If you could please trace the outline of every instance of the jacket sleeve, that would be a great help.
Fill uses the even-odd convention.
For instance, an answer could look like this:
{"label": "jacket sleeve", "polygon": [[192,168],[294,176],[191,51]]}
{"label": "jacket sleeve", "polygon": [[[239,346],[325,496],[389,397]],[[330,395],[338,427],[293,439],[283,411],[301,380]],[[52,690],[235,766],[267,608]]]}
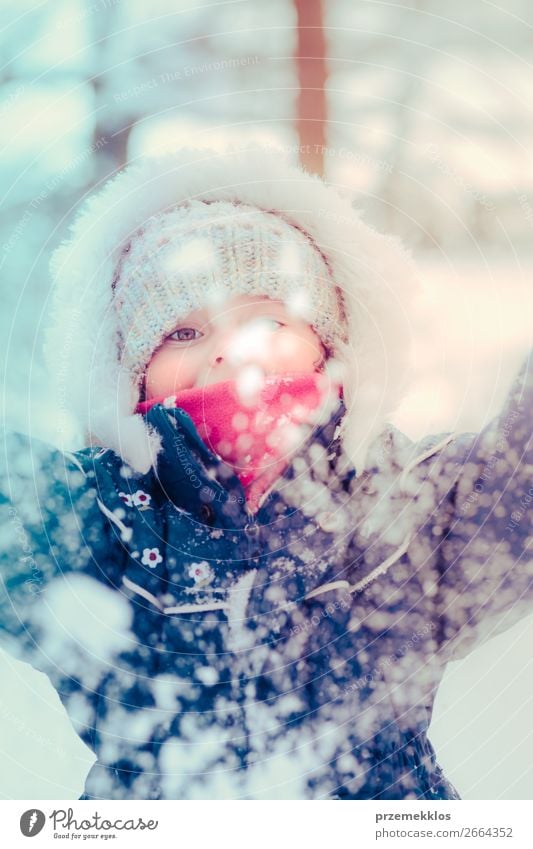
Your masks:
{"label": "jacket sleeve", "polygon": [[437,513],[430,523],[430,531],[437,542],[437,569],[434,604],[438,625],[438,654],[444,661],[462,658],[487,639],[506,630],[533,611],[533,569],[531,523],[533,501],[531,415],[533,408],[532,359],[531,351],[514,380],[501,413],[478,434],[460,434],[442,451],[433,473],[452,481]]}
{"label": "jacket sleeve", "polygon": [[49,677],[72,717],[79,714],[81,723],[91,724],[98,682],[112,665],[112,650],[124,642],[129,624],[128,605],[119,593],[113,591],[120,561],[110,523],[99,508],[97,490],[77,456],[61,452],[43,442],[12,431],[4,438],[0,462],[0,511],[1,515],[0,578],[0,646],[19,660],[26,661]]}

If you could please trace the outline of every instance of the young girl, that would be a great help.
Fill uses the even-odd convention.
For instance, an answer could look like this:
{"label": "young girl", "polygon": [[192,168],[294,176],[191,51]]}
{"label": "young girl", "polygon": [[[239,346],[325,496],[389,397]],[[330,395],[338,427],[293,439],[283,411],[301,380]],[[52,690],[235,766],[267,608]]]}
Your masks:
{"label": "young girl", "polygon": [[532,382],[524,364],[502,412],[481,434],[438,434],[415,444],[387,421],[405,392],[408,357],[409,304],[415,290],[412,262],[397,241],[371,230],[334,189],[287,162],[281,152],[254,146],[224,152],[185,150],[132,164],[89,200],[52,262],[56,298],[46,348],[60,414],[73,415],[83,430],[85,447],[73,453],[15,433],[7,439],[4,481],[3,646],[49,674],[81,738],[98,754],[81,799],[458,799],[458,793],[441,772],[427,734],[435,694],[448,660],[458,658],[531,611],[533,581],[527,509],[531,501],[527,456]]}

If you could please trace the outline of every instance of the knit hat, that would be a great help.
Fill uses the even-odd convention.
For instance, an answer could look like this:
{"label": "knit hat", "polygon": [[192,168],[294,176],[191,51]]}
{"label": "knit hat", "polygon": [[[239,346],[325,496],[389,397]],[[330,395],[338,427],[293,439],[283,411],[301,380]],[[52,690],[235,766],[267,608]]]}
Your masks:
{"label": "knit hat", "polygon": [[[83,202],[63,243],[53,253],[50,267],[54,285],[45,340],[45,354],[57,413],[53,442],[68,449],[93,444],[114,450],[134,472],[143,474],[156,465],[162,442],[159,435],[136,410],[140,394],[139,376],[134,373],[162,332],[167,316],[162,314],[150,342],[144,343],[143,332],[130,348],[122,319],[136,311],[133,305],[115,309],[114,299],[125,296],[133,277],[125,273],[123,251],[137,230],[153,226],[161,239],[168,234],[152,218],[188,207],[187,215],[211,204],[230,204],[233,214],[222,222],[219,215],[212,220],[229,228],[262,225],[267,220],[280,227],[280,235],[265,236],[261,226],[260,245],[285,242],[282,221],[290,225],[291,244],[306,239],[318,249],[336,286],[340,287],[346,316],[347,343],[337,334],[333,364],[343,386],[346,409],[339,437],[359,476],[369,458],[369,448],[405,395],[410,363],[412,300],[417,291],[416,267],[397,237],[382,234],[366,224],[346,193],[298,167],[283,150],[254,143],[243,145],[241,141],[224,149],[179,148],[170,153],[142,157],[127,166]],[[323,266],[306,251],[304,261],[314,268],[305,291],[319,293],[313,281],[327,279]],[[217,252],[220,245],[236,243],[222,234],[214,240],[214,254],[224,262],[233,262]],[[274,271],[276,259],[259,263],[272,280],[283,278]],[[319,331],[327,337],[335,325],[333,310]],[[263,212],[248,213],[236,215],[235,210],[239,203]],[[148,304],[141,285],[133,301]],[[255,237],[238,246],[240,251],[256,245]],[[182,254],[180,275],[189,273]],[[333,289],[322,287],[319,294],[326,296]],[[185,301],[171,307],[180,311]],[[160,284],[156,276],[151,291]]]}
{"label": "knit hat", "polygon": [[140,377],[154,351],[175,328],[178,321],[192,311],[211,304],[218,305],[226,296],[235,294],[262,295],[287,302],[297,316],[311,324],[327,347],[333,349],[338,338],[348,341],[341,292],[335,285],[325,257],[305,232],[287,222],[278,214],[245,204],[191,200],[169,211],[152,216],[129,239],[120,256],[113,283],[121,365],[136,378]]}

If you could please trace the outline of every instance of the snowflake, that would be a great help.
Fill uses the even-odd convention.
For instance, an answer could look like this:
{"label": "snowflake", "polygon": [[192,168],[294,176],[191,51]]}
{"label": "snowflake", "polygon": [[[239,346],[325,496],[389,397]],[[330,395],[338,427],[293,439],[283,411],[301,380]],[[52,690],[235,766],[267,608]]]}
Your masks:
{"label": "snowflake", "polygon": [[144,548],[141,563],[150,567],[151,568],[155,568],[163,559],[157,547],[153,548]]}

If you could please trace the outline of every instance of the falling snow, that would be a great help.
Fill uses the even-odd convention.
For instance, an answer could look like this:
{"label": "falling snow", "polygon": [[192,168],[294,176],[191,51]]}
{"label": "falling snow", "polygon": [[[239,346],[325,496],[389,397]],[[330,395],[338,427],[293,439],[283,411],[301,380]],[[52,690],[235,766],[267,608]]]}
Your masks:
{"label": "falling snow", "polygon": [[[225,479],[190,447],[170,464],[133,480],[129,493],[124,491],[124,463],[110,451],[95,459],[88,449],[76,453],[77,465],[55,450],[15,433],[8,440],[6,456],[16,458],[3,472],[2,571],[5,587],[3,646],[50,676],[79,735],[99,758],[87,776],[86,793],[108,798],[454,798],[456,792],[439,771],[427,732],[427,706],[440,681],[445,663],[468,653],[530,612],[533,598],[533,571],[527,511],[533,499],[522,458],[529,433],[524,368],[501,414],[479,434],[437,435],[414,444],[392,426],[371,449],[371,472],[355,475],[336,436],[342,406],[296,450],[287,474],[277,480],[252,527],[233,478]],[[206,524],[196,492],[218,481],[226,495],[211,499],[212,517]],[[187,470],[176,490],[176,462]],[[163,450],[172,451],[173,426]],[[521,411],[509,423],[509,410]]]}

